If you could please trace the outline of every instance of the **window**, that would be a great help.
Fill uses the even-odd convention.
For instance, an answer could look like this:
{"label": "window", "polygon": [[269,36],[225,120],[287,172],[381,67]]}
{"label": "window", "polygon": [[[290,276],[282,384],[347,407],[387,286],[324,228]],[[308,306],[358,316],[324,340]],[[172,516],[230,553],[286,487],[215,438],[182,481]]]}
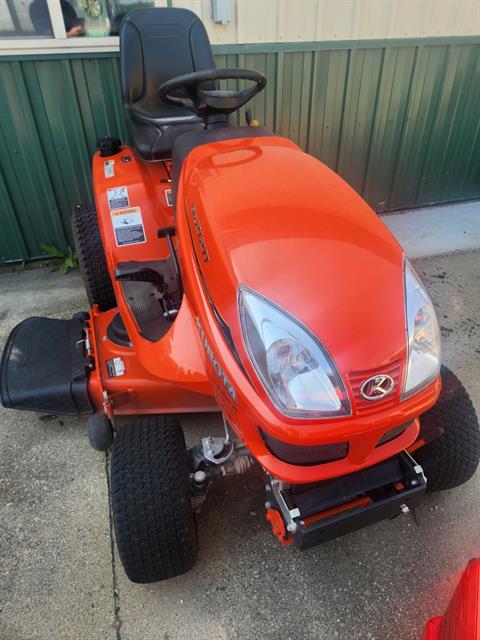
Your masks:
{"label": "window", "polygon": [[0,53],[5,55],[22,53],[31,54],[33,50],[48,52],[80,50],[107,51],[118,51],[118,36],[122,20],[127,13],[133,9],[167,6],[167,0],[0,0]]}
{"label": "window", "polygon": [[4,38],[47,37],[53,37],[53,31],[48,7],[47,0],[0,0],[0,37]]}
{"label": "window", "polygon": [[91,37],[118,36],[121,21],[127,12],[135,8],[148,8],[156,6],[154,0],[149,1],[127,0],[60,0],[67,36],[87,36]]}

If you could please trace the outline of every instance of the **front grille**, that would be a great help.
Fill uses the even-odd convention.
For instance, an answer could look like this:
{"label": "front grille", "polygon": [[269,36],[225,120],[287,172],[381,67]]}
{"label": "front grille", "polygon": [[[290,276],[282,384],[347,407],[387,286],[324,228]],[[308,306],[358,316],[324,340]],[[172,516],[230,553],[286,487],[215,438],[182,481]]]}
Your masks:
{"label": "front grille", "polygon": [[[385,409],[396,404],[399,400],[402,370],[400,360],[378,369],[354,372],[350,373],[349,380],[353,396],[355,409],[357,415],[363,415],[376,412],[379,409]],[[364,381],[373,376],[382,374],[389,375],[394,381],[394,386],[392,391],[382,398],[374,400],[366,400],[361,394],[360,389]]]}

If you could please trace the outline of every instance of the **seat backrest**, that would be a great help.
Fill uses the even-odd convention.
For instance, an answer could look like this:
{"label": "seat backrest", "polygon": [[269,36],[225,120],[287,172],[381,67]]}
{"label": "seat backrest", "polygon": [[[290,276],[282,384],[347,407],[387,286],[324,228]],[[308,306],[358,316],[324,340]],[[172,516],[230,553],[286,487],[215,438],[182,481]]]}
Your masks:
{"label": "seat backrest", "polygon": [[130,105],[142,99],[156,98],[159,86],[165,81],[177,76],[199,70],[215,68],[215,64],[206,30],[199,18],[191,11],[179,8],[135,9],[125,17],[120,30],[120,50],[122,93],[125,105]]}

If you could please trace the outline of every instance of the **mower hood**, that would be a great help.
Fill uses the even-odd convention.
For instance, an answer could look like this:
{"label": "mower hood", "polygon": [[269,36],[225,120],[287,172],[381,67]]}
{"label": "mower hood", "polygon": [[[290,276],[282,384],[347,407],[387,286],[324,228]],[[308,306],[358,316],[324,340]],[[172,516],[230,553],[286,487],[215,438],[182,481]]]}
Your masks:
{"label": "mower hood", "polygon": [[375,371],[394,362],[404,362],[406,351],[403,269],[403,251],[381,220],[356,192],[331,170],[286,139],[276,137],[222,141],[197,147],[189,154],[183,168],[184,200],[192,244],[207,294],[216,312],[228,326],[236,343],[244,354],[238,307],[238,290],[244,285],[268,298],[300,320],[319,338],[343,373]]}

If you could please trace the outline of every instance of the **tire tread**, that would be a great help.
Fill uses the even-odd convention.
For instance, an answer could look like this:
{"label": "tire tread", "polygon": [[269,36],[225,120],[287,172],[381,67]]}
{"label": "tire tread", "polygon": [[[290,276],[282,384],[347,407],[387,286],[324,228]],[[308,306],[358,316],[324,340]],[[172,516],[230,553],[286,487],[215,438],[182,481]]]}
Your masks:
{"label": "tire tread", "polygon": [[184,437],[180,425],[169,416],[145,416],[137,419],[121,427],[118,432],[113,447],[111,465],[111,488],[113,517],[119,554],[128,577],[134,582],[147,583],[168,579],[188,571],[194,563],[197,552],[197,537],[191,504]]}
{"label": "tire tread", "polygon": [[415,458],[423,468],[427,479],[427,491],[437,491],[454,488],[464,483],[474,475],[480,459],[480,430],[478,420],[474,406],[463,384],[451,370],[443,366],[441,371],[442,381],[442,389],[438,402],[420,418],[422,424],[427,422],[436,429],[443,429],[442,435],[436,439],[426,444],[413,454]]}
{"label": "tire tread", "polygon": [[117,306],[113,286],[106,262],[104,249],[100,233],[95,206],[92,203],[74,206],[71,219],[73,236],[80,270],[84,283],[90,305],[97,304],[102,312]]}

